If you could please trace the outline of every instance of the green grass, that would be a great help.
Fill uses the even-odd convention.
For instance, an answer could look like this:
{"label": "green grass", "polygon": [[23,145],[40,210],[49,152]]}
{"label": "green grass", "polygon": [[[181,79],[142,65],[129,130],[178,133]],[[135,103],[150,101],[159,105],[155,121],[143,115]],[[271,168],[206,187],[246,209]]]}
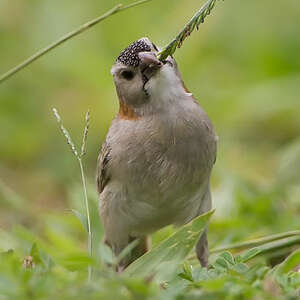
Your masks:
{"label": "green grass", "polygon": [[[29,300],[34,299],[195,299],[298,299],[300,283],[300,253],[298,248],[300,243],[300,231],[294,231],[233,243],[223,242],[211,252],[209,269],[202,268],[194,257],[192,249],[212,216],[214,211],[199,217],[181,228],[175,230],[169,227],[155,233],[153,237],[154,245],[152,250],[132,264],[122,273],[116,272],[116,264],[121,258],[115,258],[109,247],[101,242],[102,235],[97,210],[97,196],[93,191],[88,193],[91,215],[91,222],[93,242],[93,252],[90,251],[86,241],[89,235],[84,218],[84,202],[78,194],[81,185],[71,187],[74,193],[70,198],[69,206],[79,213],[64,212],[38,215],[35,219],[40,225],[34,230],[30,230],[20,225],[16,225],[9,231],[0,230],[0,299]],[[13,199],[12,204],[14,209],[26,201],[21,197],[8,192],[2,185],[0,191]],[[231,220],[235,225],[241,220],[246,227],[252,222],[243,217],[243,210],[239,210],[239,219]],[[212,218],[210,236],[218,235],[218,221]],[[223,236],[230,236],[230,221],[223,228]],[[34,214],[29,211],[24,211],[28,218]],[[246,197],[240,190],[239,197]],[[233,232],[230,240],[235,241]],[[130,248],[120,255],[126,255]],[[262,227],[263,222],[259,220]]]}
{"label": "green grass", "polygon": [[[98,214],[98,203],[94,178],[97,155],[110,123],[118,109],[118,103],[109,70],[121,50],[136,39],[146,35],[158,46],[166,45],[173,34],[179,31],[192,15],[205,1],[163,1],[153,0],[147,4],[118,15],[40,60],[1,86],[0,99],[0,253],[0,300],[55,299],[189,299],[238,299],[297,299],[299,294],[299,267],[300,161],[300,71],[299,56],[300,42],[299,27],[300,3],[293,0],[277,1],[275,6],[273,0],[229,1],[218,1],[213,13],[174,55],[185,82],[211,118],[219,137],[218,158],[213,171],[212,182],[213,203],[216,209],[209,222],[210,268],[203,270],[194,258],[192,247],[184,248],[186,240],[178,241],[176,251],[172,254],[168,239],[178,235],[183,228],[167,227],[152,235],[153,252],[120,275],[107,265],[115,265],[118,259],[101,242],[103,233]],[[64,33],[118,4],[118,0],[88,1],[20,1],[18,8],[11,0],[0,4],[1,74],[42,46],[54,41]],[[87,153],[84,158],[92,235],[92,257],[89,253],[86,222],[81,179],[76,158],[71,155],[50,113],[53,106],[63,113],[66,127],[71,128],[75,146],[82,140],[82,114],[90,107],[92,114]],[[87,281],[89,265],[92,269],[91,281]]]}
{"label": "green grass", "polygon": [[[45,217],[46,225],[39,234],[30,231],[18,225],[11,233],[0,232],[1,242],[1,248],[12,248],[0,253],[0,299],[150,299],[296,299],[299,293],[300,275],[295,269],[300,263],[300,254],[298,249],[281,263],[273,267],[267,262],[266,249],[273,252],[276,247],[270,243],[250,249],[238,255],[234,255],[228,251],[220,253],[212,259],[208,269],[201,268],[197,262],[186,258],[205,225],[206,221],[201,217],[176,232],[131,266],[123,273],[116,273],[115,268],[107,266],[114,263],[115,259],[107,246],[100,243],[91,258],[87,250],[82,245],[80,235],[84,234],[81,224],[73,215],[63,215],[57,216],[49,215]],[[88,266],[93,267],[92,279],[88,280]],[[280,241],[282,245],[287,246],[286,241]]]}

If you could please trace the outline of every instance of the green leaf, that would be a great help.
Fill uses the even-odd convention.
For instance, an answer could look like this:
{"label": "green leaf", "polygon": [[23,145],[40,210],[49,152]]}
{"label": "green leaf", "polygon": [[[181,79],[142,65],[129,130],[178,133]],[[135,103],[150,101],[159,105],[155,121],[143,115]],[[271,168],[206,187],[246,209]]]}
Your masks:
{"label": "green leaf", "polygon": [[235,264],[235,260],[233,256],[230,252],[227,251],[222,253],[218,256],[224,258],[228,263],[232,265]]}
{"label": "green leaf", "polygon": [[35,264],[40,264],[44,265],[44,264],[41,258],[40,253],[38,249],[38,247],[36,243],[33,243],[31,248],[30,255],[31,256],[33,257],[33,260]]}
{"label": "green leaf", "polygon": [[218,277],[220,278],[216,278],[203,281],[196,283],[200,286],[206,291],[215,292],[223,288],[225,288],[224,287],[226,283],[226,278],[222,277]]}
{"label": "green leaf", "polygon": [[116,259],[114,254],[109,246],[104,243],[101,242],[99,248],[99,252],[100,258],[103,263],[111,265],[115,265],[116,263]]}
{"label": "green leaf", "polygon": [[74,209],[71,209],[72,213],[77,217],[83,226],[86,231],[87,233],[88,231],[88,223],[87,218],[86,216],[82,214],[78,211]]}
{"label": "green leaf", "polygon": [[224,258],[220,257],[218,257],[213,265],[214,268],[218,270],[223,271],[227,270],[229,267],[229,266],[227,262]]}
{"label": "green leaf", "polygon": [[246,251],[240,255],[239,256],[237,260],[240,262],[246,262],[258,255],[261,251],[262,250],[258,247],[256,247]]}
{"label": "green leaf", "polygon": [[281,274],[283,273],[287,273],[288,272],[294,268],[300,265],[300,249],[298,249],[288,256],[278,267],[278,268],[277,272]]}
{"label": "green leaf", "polygon": [[235,265],[230,268],[240,274],[242,274],[248,271],[249,269],[249,268],[246,264],[242,263],[239,263]]}
{"label": "green leaf", "polygon": [[192,266],[189,264],[185,262],[183,265],[183,272],[179,274],[180,277],[189,281],[193,282]]}
{"label": "green leaf", "polygon": [[291,237],[295,237],[300,236],[300,230],[296,230],[294,231],[290,231],[277,234],[270,235],[260,238],[247,241],[243,242],[235,243],[224,246],[219,247],[217,248],[211,249],[210,253],[216,253],[228,250],[239,249],[247,249],[266,244],[274,241],[281,240]]}
{"label": "green leaf", "polygon": [[116,260],[116,264],[120,263],[126,256],[130,254],[133,249],[138,245],[140,241],[137,239],[136,239],[124,248],[119,255]]}
{"label": "green leaf", "polygon": [[299,245],[300,243],[300,238],[296,236],[297,237],[292,237],[279,240],[264,244],[265,245],[258,246],[249,250],[246,251],[239,255],[235,257],[236,262],[246,262],[256,257],[256,256],[271,252],[273,252],[284,248],[288,248],[294,245]]}
{"label": "green leaf", "polygon": [[[214,210],[212,210],[196,218],[181,228],[149,252],[144,255],[131,264],[125,271],[125,275],[147,277],[156,275],[160,269],[160,271],[168,271],[177,268],[179,264],[181,264],[193,248],[203,232]],[[165,273],[164,275],[168,277],[170,275]],[[167,278],[163,279],[167,281]]]}
{"label": "green leaf", "polygon": [[57,262],[58,260],[59,264],[63,266],[69,270],[74,271],[80,270],[84,270],[90,265],[94,263],[94,260],[86,254],[76,253],[72,254],[67,255],[69,256],[64,255],[60,256],[62,257],[57,257]]}

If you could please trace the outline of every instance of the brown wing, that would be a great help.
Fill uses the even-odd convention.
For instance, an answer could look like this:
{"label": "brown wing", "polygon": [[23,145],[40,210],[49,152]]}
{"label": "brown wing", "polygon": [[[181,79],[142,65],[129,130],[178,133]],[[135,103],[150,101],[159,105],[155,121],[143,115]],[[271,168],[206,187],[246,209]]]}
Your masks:
{"label": "brown wing", "polygon": [[107,143],[108,142],[104,142],[102,146],[102,148],[98,158],[97,169],[97,186],[99,194],[102,193],[103,190],[105,186],[110,179],[109,171],[108,170],[108,166],[110,159],[111,159],[110,154],[111,149]]}

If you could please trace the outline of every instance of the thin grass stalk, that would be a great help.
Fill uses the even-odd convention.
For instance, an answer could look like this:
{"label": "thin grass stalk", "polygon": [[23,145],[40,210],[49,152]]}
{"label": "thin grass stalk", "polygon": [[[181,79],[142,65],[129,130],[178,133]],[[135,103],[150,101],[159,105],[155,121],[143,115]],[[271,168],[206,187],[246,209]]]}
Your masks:
{"label": "thin grass stalk", "polygon": [[90,114],[90,110],[88,110],[87,114],[86,112],[85,123],[85,127],[82,140],[81,152],[80,157],[83,157],[86,153],[87,138],[88,134],[89,126]]}
{"label": "thin grass stalk", "polygon": [[203,6],[199,9],[185,26],[170,43],[166,46],[159,52],[158,57],[161,61],[165,60],[169,55],[173,55],[175,53],[176,49],[181,47],[184,41],[187,37],[191,35],[195,28],[198,30],[200,25],[204,22],[205,18],[210,14],[215,5],[217,1],[218,0],[207,0]]}
{"label": "thin grass stalk", "polygon": [[70,39],[78,35],[109,17],[117,13],[131,8],[153,0],[140,0],[125,6],[119,4],[114,7],[102,15],[80,26],[76,29],[72,31],[46,47],[40,50],[21,63],[2,75],[0,78],[0,84],[35,61],[49,52],[60,45],[64,43]]}
{"label": "thin grass stalk", "polygon": [[[81,148],[81,152],[80,156],[77,157],[80,166],[81,176],[83,186],[84,194],[85,205],[87,218],[88,232],[88,252],[90,257],[92,257],[92,234],[90,218],[90,213],[88,200],[86,183],[86,179],[84,171],[82,162],[82,158],[86,153],[87,140],[89,128],[90,114],[90,110],[87,111],[85,118],[85,126],[83,135]],[[91,279],[92,273],[92,269],[90,265],[88,268],[88,281],[92,280]]]}
{"label": "thin grass stalk", "polygon": [[[89,206],[87,192],[86,179],[83,166],[82,159],[86,152],[86,146],[89,126],[90,112],[88,111],[85,118],[85,126],[82,143],[81,148],[81,153],[78,152],[67,129],[64,126],[61,118],[57,110],[53,107],[53,113],[56,118],[62,132],[66,139],[67,143],[70,147],[71,152],[74,154],[79,164],[83,188],[84,197],[84,201],[86,210],[87,223],[88,227],[87,229],[88,233],[88,251],[89,257],[92,257],[92,236],[90,216]],[[88,268],[88,281],[90,282],[92,274],[92,269],[90,265]]]}
{"label": "thin grass stalk", "polygon": [[260,246],[260,253],[258,254],[264,254],[276,251],[282,249],[291,247],[300,244],[300,236],[296,236],[288,238],[287,238],[274,241]]}
{"label": "thin grass stalk", "polygon": [[[82,183],[83,184],[84,198],[86,211],[88,228],[88,253],[91,258],[92,256],[92,235],[90,217],[90,213],[88,200],[86,182],[85,175],[84,171],[81,157],[78,157],[78,160],[80,168]],[[88,268],[88,281],[92,280],[91,279],[92,273],[92,269],[90,265]]]}
{"label": "thin grass stalk", "polygon": [[237,243],[230,244],[226,246],[223,246],[215,248],[211,250],[210,251],[211,254],[218,253],[223,251],[232,250],[240,250],[254,247],[258,246],[275,241],[295,236],[300,236],[300,230],[295,230],[297,231],[291,231],[272,235],[261,238],[255,239],[248,241]]}
{"label": "thin grass stalk", "polygon": [[298,236],[293,236],[295,237],[291,237],[270,242],[253,248],[244,252],[237,256],[238,257],[242,258],[243,262],[246,262],[258,256],[266,254],[271,253],[277,252],[279,250],[289,248],[300,244],[300,237]]}
{"label": "thin grass stalk", "polygon": [[74,144],[68,131],[64,126],[61,118],[56,108],[53,108],[52,110],[56,118],[62,132],[66,139],[67,143],[69,146],[71,151],[75,156],[76,158],[80,157],[78,155],[78,152]]}

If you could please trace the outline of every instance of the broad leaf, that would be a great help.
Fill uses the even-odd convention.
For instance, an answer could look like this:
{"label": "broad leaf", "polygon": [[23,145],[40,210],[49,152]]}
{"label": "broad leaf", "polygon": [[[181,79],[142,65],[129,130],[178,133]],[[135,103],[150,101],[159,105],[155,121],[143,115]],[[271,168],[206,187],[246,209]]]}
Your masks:
{"label": "broad leaf", "polygon": [[212,210],[196,218],[189,223],[185,225],[168,238],[162,242],[152,250],[141,257],[134,262],[125,270],[124,274],[130,276],[151,277],[156,275],[159,271],[161,280],[162,279],[166,281],[171,274],[184,260],[188,255],[202,234],[214,210]]}
{"label": "broad leaf", "polygon": [[235,264],[235,260],[233,256],[230,252],[227,251],[222,253],[218,256],[224,258],[228,263],[232,265]]}

